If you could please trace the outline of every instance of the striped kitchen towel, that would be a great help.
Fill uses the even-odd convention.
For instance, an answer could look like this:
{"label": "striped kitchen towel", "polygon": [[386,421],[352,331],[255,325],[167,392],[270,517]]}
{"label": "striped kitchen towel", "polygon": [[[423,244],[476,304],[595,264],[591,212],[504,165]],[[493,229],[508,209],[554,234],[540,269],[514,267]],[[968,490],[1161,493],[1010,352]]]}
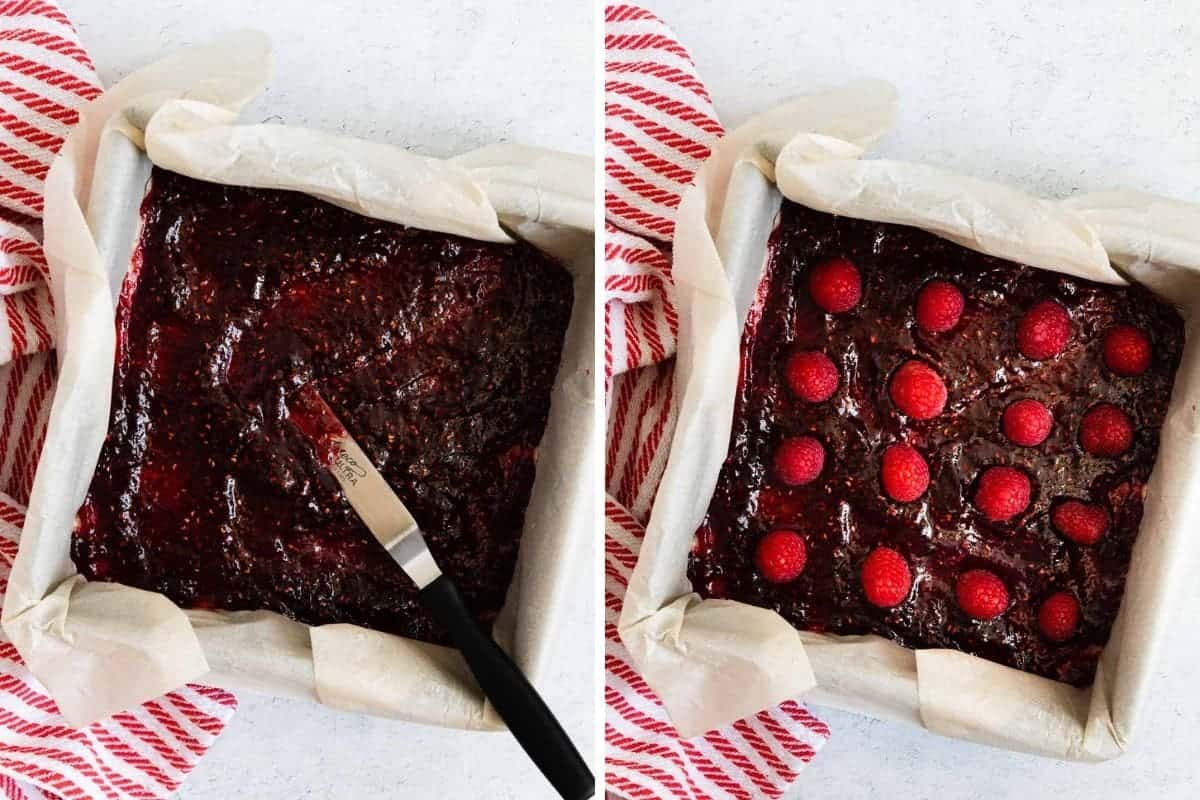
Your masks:
{"label": "striped kitchen towel", "polygon": [[626,584],[636,562],[643,532],[665,464],[674,425],[675,403],[672,360],[678,327],[671,280],[669,243],[681,194],[724,130],[689,55],[662,21],[640,6],[622,4],[605,8],[606,265],[605,276],[605,366],[608,414],[606,457],[605,619],[606,779],[610,793],[632,799],[726,800],[780,797],[829,736],[826,725],[793,700],[693,739],[680,739],[655,694],[638,675],[616,632]]}
{"label": "striped kitchen towel", "polygon": [[[78,116],[78,108],[103,91],[91,62],[65,14],[50,0],[0,0],[0,293],[5,311],[0,316],[0,591],[6,588],[49,412],[55,381],[52,301],[46,283],[46,262],[41,249],[42,185],[51,162]],[[234,712],[236,700],[229,692],[200,686],[187,687],[83,729],[69,728],[44,688],[24,666],[13,645],[0,632],[0,797],[21,800],[48,798],[164,798],[172,794],[216,739]]]}

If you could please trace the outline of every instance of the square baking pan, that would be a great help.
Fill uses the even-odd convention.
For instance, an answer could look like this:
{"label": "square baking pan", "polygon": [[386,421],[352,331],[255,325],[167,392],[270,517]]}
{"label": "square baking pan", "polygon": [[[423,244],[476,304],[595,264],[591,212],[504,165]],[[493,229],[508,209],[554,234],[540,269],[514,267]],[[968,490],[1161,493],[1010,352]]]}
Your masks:
{"label": "square baking pan", "polygon": [[[1167,619],[1180,591],[1180,553],[1197,554],[1180,535],[1181,522],[1195,506],[1195,470],[1188,469],[1195,436],[1187,412],[1196,388],[1197,356],[1192,328],[1198,309],[1180,289],[1186,269],[1171,275],[1165,265],[1122,258],[1121,274],[1144,284],[1184,313],[1186,342],[1161,439],[1162,445],[1147,487],[1145,514],[1133,552],[1122,604],[1093,686],[1080,689],[953,650],[910,650],[880,636],[838,636],[796,631],[817,685],[803,696],[813,702],[924,727],[936,733],[1017,750],[1083,760],[1110,758],[1125,750],[1151,690],[1155,660],[1167,637]],[[723,431],[726,421],[711,418],[724,401],[710,398],[715,374],[736,381],[737,369],[708,367],[696,356],[717,351],[707,343],[717,296],[707,272],[695,274],[689,266],[680,315],[699,303],[698,322],[681,324],[682,377],[677,373],[681,410],[668,465],[648,531],[650,570],[633,578],[640,596],[637,615],[622,618],[622,634],[657,671],[673,663],[676,674],[688,664],[689,647],[721,654],[743,645],[751,628],[767,638],[762,609],[731,600],[675,599],[661,584],[686,564],[683,530],[706,497],[691,500],[673,496],[673,492],[711,490],[709,454],[719,447],[723,460],[728,441],[700,443],[689,438],[700,429]],[[726,187],[717,195],[722,208],[712,234],[740,339],[770,257],[769,240],[777,222],[784,194],[765,173],[762,160],[775,161],[780,148],[741,142],[753,155],[733,162]],[[1157,233],[1131,225],[1127,216],[1079,236],[1079,242],[1104,243],[1114,264],[1125,246],[1118,233],[1157,256],[1166,254],[1143,245]],[[747,674],[775,675],[797,653],[777,626],[770,628],[772,653],[729,655]],[[1042,212],[1067,216],[1079,231],[1078,215],[1089,199],[1057,206],[997,185],[995,202],[1041,204]],[[687,685],[718,687],[722,679],[697,663]],[[690,645],[677,649],[661,639],[665,629]],[[992,191],[963,178],[962,191]],[[704,693],[686,699],[689,706],[706,705]],[[708,700],[722,708],[735,708],[733,699]],[[820,212],[858,216],[836,205]],[[727,350],[723,337],[718,348],[723,361]],[[946,175],[943,189],[958,178]],[[649,591],[639,584],[650,576]],[[715,717],[699,715],[712,725]],[[657,519],[660,504],[667,513]]]}
{"label": "square baking pan", "polygon": [[[195,678],[226,688],[244,688],[315,701],[338,708],[452,727],[491,730],[503,728],[477,688],[457,650],[349,625],[308,626],[272,612],[186,610],[186,615],[209,671]],[[581,554],[589,547],[593,499],[589,490],[594,436],[592,372],[594,290],[591,250],[565,265],[573,277],[574,301],[545,431],[540,443],[534,483],[522,533],[515,573],[493,633],[535,685],[543,673],[561,613]],[[140,233],[142,203],[153,164],[144,151],[121,131],[107,129],[98,146],[87,220],[101,257],[114,308]],[[529,205],[520,190],[497,182],[493,187],[501,220],[505,219],[503,204]],[[70,531],[55,530],[55,547],[69,546]],[[79,608],[75,602],[71,613],[103,614],[102,606]],[[95,399],[107,418],[109,397]],[[72,476],[73,483],[89,484],[91,476]],[[325,632],[339,636],[336,649],[325,638]],[[69,330],[66,346],[73,337],[87,334]]]}

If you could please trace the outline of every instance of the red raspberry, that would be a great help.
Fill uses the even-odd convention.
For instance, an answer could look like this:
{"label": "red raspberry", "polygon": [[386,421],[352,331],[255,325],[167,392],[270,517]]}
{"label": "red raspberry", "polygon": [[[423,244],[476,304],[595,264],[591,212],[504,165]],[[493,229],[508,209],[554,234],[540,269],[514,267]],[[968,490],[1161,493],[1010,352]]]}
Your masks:
{"label": "red raspberry", "polygon": [[1005,522],[1028,508],[1032,492],[1031,482],[1027,475],[1019,469],[1007,466],[994,466],[986,469],[979,478],[975,494],[974,505],[992,522]]}
{"label": "red raspberry", "polygon": [[1103,355],[1105,363],[1111,371],[1120,376],[1129,377],[1139,375],[1149,367],[1152,353],[1151,341],[1141,330],[1129,325],[1117,325],[1107,333],[1103,346]]}
{"label": "red raspberry", "polygon": [[894,500],[900,502],[910,502],[920,497],[929,485],[930,477],[928,465],[918,451],[910,445],[901,443],[889,446],[884,452],[881,462],[881,480],[885,493]]}
{"label": "red raspberry", "polygon": [[1109,513],[1101,506],[1072,499],[1056,504],[1051,512],[1051,523],[1058,532],[1067,538],[1081,545],[1091,545],[1096,543],[1109,528]]}
{"label": "red raspberry", "polygon": [[1048,436],[1053,425],[1053,416],[1047,407],[1037,400],[1025,399],[1014,402],[1005,409],[1002,416],[1002,428],[1005,435],[1012,443],[1019,446],[1032,447],[1041,444]]}
{"label": "red raspberry", "polygon": [[955,284],[944,280],[934,280],[927,283],[918,293],[915,310],[915,315],[918,326],[926,332],[935,333],[949,331],[957,325],[964,308],[964,296]]}
{"label": "red raspberry", "polygon": [[1070,318],[1065,308],[1055,300],[1042,300],[1035,304],[1019,321],[1016,334],[1018,348],[1023,355],[1035,360],[1044,360],[1059,354],[1065,347],[1070,337]]}
{"label": "red raspberry", "polygon": [[912,583],[912,576],[907,562],[896,550],[886,547],[877,547],[868,555],[863,564],[861,572],[861,579],[864,593],[869,603],[882,608],[892,608],[904,602],[910,591]]}
{"label": "red raspberry", "polygon": [[1079,441],[1085,450],[1094,455],[1106,457],[1116,457],[1125,452],[1132,444],[1134,432],[1133,423],[1127,414],[1117,406],[1109,403],[1101,403],[1092,407],[1083,417],[1080,424]]}
{"label": "red raspberry", "polygon": [[839,376],[837,368],[829,357],[818,351],[795,352],[788,360],[785,369],[787,383],[794,394],[803,401],[812,403],[821,402],[832,396],[839,384]]}
{"label": "red raspberry", "polygon": [[890,384],[890,395],[893,402],[900,411],[906,415],[918,420],[926,420],[938,416],[943,410],[947,400],[947,390],[939,374],[932,368],[923,362],[912,360],[906,362],[893,374]]}
{"label": "red raspberry", "polygon": [[1038,625],[1043,635],[1048,639],[1055,642],[1063,642],[1072,636],[1078,624],[1080,616],[1080,609],[1077,599],[1070,593],[1063,590],[1050,596],[1042,605],[1038,614]]}
{"label": "red raspberry", "polygon": [[807,557],[805,541],[796,531],[780,529],[770,532],[759,541],[755,553],[755,560],[759,573],[768,581],[774,583],[785,583],[793,580],[801,574],[805,566]]}
{"label": "red raspberry", "polygon": [[979,620],[988,620],[996,618],[1004,612],[1008,605],[1009,599],[1008,591],[1001,579],[991,571],[980,569],[972,569],[959,576],[956,586],[956,594],[958,605],[967,615]]}
{"label": "red raspberry", "polygon": [[810,274],[809,288],[813,301],[828,313],[841,313],[853,309],[858,303],[861,297],[861,279],[859,271],[852,262],[843,257],[836,257],[823,262],[815,266]]}
{"label": "red raspberry", "polygon": [[817,478],[824,466],[825,452],[819,440],[810,436],[801,436],[784,440],[776,450],[773,462],[773,470],[776,477],[784,483],[793,486],[803,485],[809,483]]}

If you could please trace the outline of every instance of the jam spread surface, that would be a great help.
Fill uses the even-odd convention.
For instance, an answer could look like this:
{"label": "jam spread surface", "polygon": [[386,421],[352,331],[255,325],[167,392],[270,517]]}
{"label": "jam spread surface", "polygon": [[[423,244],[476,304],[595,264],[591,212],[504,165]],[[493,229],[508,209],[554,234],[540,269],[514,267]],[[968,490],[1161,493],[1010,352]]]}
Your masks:
{"label": "jam spread surface", "polygon": [[527,245],[492,244],[375,221],[294,192],[223,187],[155,169],[143,207],[140,243],[118,307],[118,341],[109,432],[73,538],[73,557],[83,576],[161,592],[183,607],[276,611],[310,624],[348,622],[428,641],[444,641],[443,633],[420,607],[414,586],[360,522],[301,431],[288,419],[287,404],[296,388],[311,381],[417,519],[442,570],[457,580],[468,605],[483,624],[492,624],[511,581],[541,438],[573,300],[571,280],[563,267]]}
{"label": "jam spread surface", "polygon": [[985,256],[913,228],[837,217],[785,202],[766,274],[744,332],[731,440],[706,520],[696,534],[688,572],[698,592],[774,609],[798,628],[846,635],[874,633],[913,648],[954,648],[1073,685],[1090,685],[1117,611],[1184,339],[1180,315],[1143,288],[1102,285]]}

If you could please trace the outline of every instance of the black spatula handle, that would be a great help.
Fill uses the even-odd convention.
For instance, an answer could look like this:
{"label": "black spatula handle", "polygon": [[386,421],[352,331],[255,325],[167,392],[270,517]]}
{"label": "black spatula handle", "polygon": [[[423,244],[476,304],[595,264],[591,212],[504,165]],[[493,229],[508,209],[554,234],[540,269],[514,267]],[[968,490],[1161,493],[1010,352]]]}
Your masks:
{"label": "black spatula handle", "polygon": [[545,703],[512,660],[478,625],[470,615],[455,584],[444,574],[420,591],[422,601],[448,630],[455,646],[461,651],[480,686],[523,749],[565,800],[586,800],[595,794],[594,778],[585,762]]}

